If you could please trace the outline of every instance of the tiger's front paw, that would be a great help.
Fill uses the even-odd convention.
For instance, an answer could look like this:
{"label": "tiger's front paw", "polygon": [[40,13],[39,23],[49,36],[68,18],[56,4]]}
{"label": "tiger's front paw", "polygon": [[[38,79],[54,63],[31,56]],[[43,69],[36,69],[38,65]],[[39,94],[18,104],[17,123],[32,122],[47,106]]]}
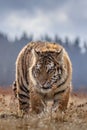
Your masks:
{"label": "tiger's front paw", "polygon": [[24,115],[24,111],[23,110],[19,110],[18,113],[18,117],[22,118]]}
{"label": "tiger's front paw", "polygon": [[56,110],[55,108],[55,112],[54,110],[52,114],[53,119],[57,120],[58,121],[63,121],[64,113],[65,112],[61,111],[58,107]]}
{"label": "tiger's front paw", "polygon": [[56,105],[55,103],[52,108],[52,115],[53,119],[57,120],[58,121],[63,121],[64,113],[60,108],[59,104]]}

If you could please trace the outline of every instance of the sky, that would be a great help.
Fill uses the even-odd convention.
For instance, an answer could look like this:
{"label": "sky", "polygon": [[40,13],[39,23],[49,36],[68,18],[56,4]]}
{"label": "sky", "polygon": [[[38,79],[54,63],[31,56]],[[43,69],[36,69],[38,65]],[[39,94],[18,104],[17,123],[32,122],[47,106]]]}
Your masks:
{"label": "sky", "polygon": [[11,38],[13,39],[16,37],[21,37],[22,33],[25,32],[29,35],[32,34],[33,34],[35,38],[38,38],[43,35],[46,34],[50,35],[52,37],[56,36],[54,35],[56,34],[63,38],[67,36],[72,39],[76,37],[79,37],[84,40],[87,40],[87,0],[0,0],[0,32],[2,32],[6,34]]}

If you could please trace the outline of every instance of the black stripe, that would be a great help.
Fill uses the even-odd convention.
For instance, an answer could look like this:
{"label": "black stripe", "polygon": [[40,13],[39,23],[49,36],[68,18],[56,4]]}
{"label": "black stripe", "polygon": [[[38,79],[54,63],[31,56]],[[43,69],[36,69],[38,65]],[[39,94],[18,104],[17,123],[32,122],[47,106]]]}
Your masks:
{"label": "black stripe", "polygon": [[28,85],[27,72],[27,66],[28,60],[26,63],[27,56],[30,52],[30,48],[27,47],[24,52],[22,60],[22,65],[23,75],[26,80],[26,81]]}
{"label": "black stripe", "polygon": [[57,86],[60,87],[64,84],[65,84],[66,80],[67,82],[68,77],[68,75],[65,80],[60,84]]}
{"label": "black stripe", "polygon": [[17,90],[16,86],[14,86],[12,87],[13,91],[16,91]]}
{"label": "black stripe", "polygon": [[20,86],[20,89],[26,93],[29,93],[29,90],[24,86]]}
{"label": "black stripe", "polygon": [[59,91],[55,93],[54,92],[54,96],[65,92],[65,90],[60,90],[62,91]]}
{"label": "black stripe", "polygon": [[27,102],[21,101],[19,102],[20,106],[20,110],[21,109],[25,111],[27,111],[28,108],[29,110],[29,103]]}
{"label": "black stripe", "polygon": [[19,99],[20,103],[23,105],[28,104],[29,106],[29,103],[25,101]]}
{"label": "black stripe", "polygon": [[29,100],[29,96],[27,95],[22,94],[18,94],[19,96],[19,98],[24,99],[24,98],[28,98]]}
{"label": "black stripe", "polygon": [[28,87],[27,89],[23,84],[23,81],[21,76],[21,82],[22,86],[20,86],[20,89],[25,92],[28,93],[29,93]]}

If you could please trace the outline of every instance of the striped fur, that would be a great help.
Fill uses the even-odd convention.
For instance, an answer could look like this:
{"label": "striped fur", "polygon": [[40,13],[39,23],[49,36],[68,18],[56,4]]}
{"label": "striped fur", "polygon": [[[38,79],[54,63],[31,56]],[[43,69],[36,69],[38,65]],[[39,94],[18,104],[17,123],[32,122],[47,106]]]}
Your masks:
{"label": "striped fur", "polygon": [[67,53],[63,47],[58,44],[46,42],[32,42],[28,44],[22,49],[17,58],[16,65],[16,79],[13,89],[14,87],[15,96],[16,94],[19,102],[19,111],[20,109],[23,113],[28,112],[30,105],[32,109],[33,109],[37,112],[39,112],[44,109],[43,108],[44,104],[49,100],[53,100],[53,107],[55,106],[63,110],[65,110],[67,107],[68,102],[71,88],[72,72],[72,67],[70,59]]}

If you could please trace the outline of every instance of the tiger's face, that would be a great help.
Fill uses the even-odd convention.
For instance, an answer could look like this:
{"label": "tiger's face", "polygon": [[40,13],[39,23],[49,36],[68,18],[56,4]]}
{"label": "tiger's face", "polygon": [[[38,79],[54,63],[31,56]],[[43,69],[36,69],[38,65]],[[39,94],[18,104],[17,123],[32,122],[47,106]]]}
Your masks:
{"label": "tiger's face", "polygon": [[39,53],[41,52],[35,52],[36,59],[36,63],[34,67],[32,69],[32,73],[35,80],[37,84],[37,88],[38,87],[44,91],[49,91],[55,83],[56,86],[58,86],[58,82],[61,81],[63,73],[63,64],[62,66],[63,58],[63,50],[59,51],[61,52],[45,52]]}

